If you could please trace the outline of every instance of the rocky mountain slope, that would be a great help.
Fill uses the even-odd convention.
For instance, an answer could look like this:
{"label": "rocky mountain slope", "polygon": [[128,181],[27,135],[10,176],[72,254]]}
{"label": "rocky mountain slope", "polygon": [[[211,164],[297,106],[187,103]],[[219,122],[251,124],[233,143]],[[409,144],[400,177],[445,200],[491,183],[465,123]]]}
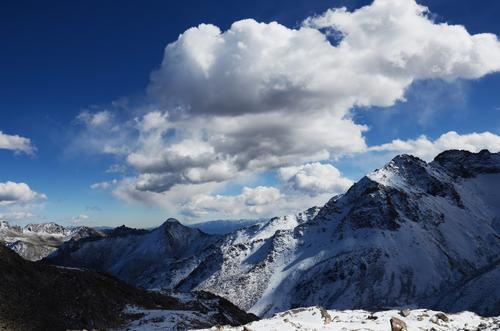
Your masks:
{"label": "rocky mountain slope", "polygon": [[49,262],[72,267],[84,267],[107,272],[131,284],[150,289],[172,289],[180,281],[186,277],[204,260],[216,250],[222,237],[215,235],[208,235],[197,229],[192,229],[182,225],[176,219],[169,219],[159,227],[151,231],[137,230],[121,227],[116,229],[103,238],[90,238],[86,240],[72,241],[63,246],[57,253],[50,257]]}
{"label": "rocky mountain slope", "polygon": [[[349,310],[343,311],[329,310],[319,307],[311,307],[309,308],[298,308],[277,314],[271,318],[250,323],[243,326],[236,327],[224,326],[223,331],[247,331],[251,330],[268,331],[308,330],[321,331],[350,330],[377,331],[384,331],[391,330],[393,324],[404,325],[407,330],[433,330],[437,331],[452,330],[500,330],[500,318],[496,317],[485,318],[470,312],[463,312],[456,314],[445,314],[441,312],[424,309],[399,311],[395,310],[387,310],[374,313],[362,310]],[[206,330],[220,330],[215,327]],[[392,330],[402,330],[396,328]]]}
{"label": "rocky mountain slope", "polygon": [[[184,295],[168,295],[136,289],[109,276],[92,272],[45,265],[37,262],[26,261],[9,249],[0,244],[0,329],[11,330],[47,330],[128,328],[139,323],[144,326],[160,321],[169,322],[170,330],[184,330],[228,323],[234,325],[251,322],[256,317],[245,313],[227,301],[212,294],[202,292]],[[146,317],[153,312],[160,315],[153,322]]]}
{"label": "rocky mountain slope", "polygon": [[89,227],[82,226],[66,228],[55,223],[51,223],[29,224],[23,227],[12,225],[5,221],[0,221],[0,242],[13,250],[26,259],[33,261],[39,260],[53,252],[64,243],[72,239],[77,240],[89,237],[101,237],[103,234]]}
{"label": "rocky mountain slope", "polygon": [[[487,152],[473,153],[461,151],[447,151],[437,156],[433,162],[427,163],[415,157],[404,155],[396,157],[383,168],[370,173],[355,184],[343,195],[334,197],[322,208],[313,208],[299,215],[271,219],[268,223],[253,226],[222,237],[192,233],[176,223],[177,232],[184,233],[169,239],[153,241],[148,237],[161,234],[164,230],[128,238],[125,244],[112,245],[109,239],[99,239],[89,243],[83,242],[74,249],[68,249],[68,245],[52,256],[51,261],[69,266],[88,266],[107,271],[129,282],[148,288],[163,287],[181,290],[206,290],[224,297],[244,309],[266,317],[294,307],[319,305],[337,309],[376,309],[401,306],[432,307],[448,311],[466,309],[488,315],[500,315],[500,296],[497,290],[487,292],[488,286],[497,279],[500,248],[500,155]],[[181,254],[172,254],[172,245],[184,248]],[[102,251],[107,253],[102,260],[92,257]],[[479,293],[488,293],[488,300],[478,300]],[[145,245],[149,248],[153,242],[162,242],[151,249],[138,249]],[[145,250],[154,255],[155,259],[146,258]],[[457,293],[461,293],[459,305],[456,300]],[[137,275],[134,270],[148,270]]]}

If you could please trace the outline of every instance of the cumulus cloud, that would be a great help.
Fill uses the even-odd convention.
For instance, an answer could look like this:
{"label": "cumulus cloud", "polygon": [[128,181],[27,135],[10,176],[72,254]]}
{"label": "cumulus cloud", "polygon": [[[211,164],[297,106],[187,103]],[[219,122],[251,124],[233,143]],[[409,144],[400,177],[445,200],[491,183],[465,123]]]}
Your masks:
{"label": "cumulus cloud", "polygon": [[12,135],[6,134],[0,131],[0,149],[5,149],[14,151],[20,153],[24,153],[29,155],[33,155],[35,153],[36,149],[32,144],[31,140],[28,138],[22,137],[18,135]]}
{"label": "cumulus cloud", "polygon": [[[458,78],[475,79],[500,70],[500,44],[496,35],[488,33],[470,35],[462,25],[437,24],[430,19],[428,8],[418,4],[413,0],[375,0],[372,5],[361,8],[349,14],[345,8],[329,10],[320,16],[307,19],[305,24],[313,27],[330,29],[341,33],[342,39],[339,48],[345,48],[358,54],[349,54],[363,74],[373,74],[383,77],[381,81],[388,79],[394,82],[394,91],[383,93],[382,98],[392,103],[391,94],[401,96],[407,82],[419,79],[435,79],[454,80]],[[373,96],[369,95],[367,100],[369,104],[373,104]],[[385,84],[379,88],[391,87]]]}
{"label": "cumulus cloud", "polygon": [[[166,47],[162,65],[153,75],[148,91],[154,103],[166,111],[147,114],[141,121],[140,130],[149,132],[156,131],[152,138],[145,139],[126,160],[141,173],[140,190],[166,191],[178,183],[193,183],[229,180],[245,170],[271,169],[321,160],[366,150],[363,134],[367,127],[356,124],[349,114],[353,106],[390,106],[403,99],[405,91],[414,80],[431,79],[455,80],[459,78],[472,79],[500,70],[500,44],[494,34],[470,35],[463,26],[433,23],[426,8],[411,0],[377,0],[370,5],[349,13],[346,9],[332,9],[319,16],[307,18],[299,29],[291,29],[275,22],[259,23],[250,19],[235,22],[226,32],[213,25],[204,24],[188,29],[177,40]],[[332,44],[328,38],[333,32],[340,36],[338,44]]]}
{"label": "cumulus cloud", "polygon": [[379,152],[388,152],[398,154],[404,153],[414,155],[428,161],[432,160],[436,155],[443,151],[451,149],[467,150],[473,152],[478,152],[483,149],[487,149],[491,152],[500,152],[500,136],[489,132],[465,134],[461,135],[454,131],[450,131],[433,140],[423,135],[416,139],[404,140],[397,139],[389,143],[371,147],[369,150]]}
{"label": "cumulus cloud", "polygon": [[0,206],[15,205],[23,205],[46,200],[47,198],[45,194],[38,193],[32,190],[27,184],[23,183],[17,183],[9,181],[4,183],[0,183]]}
{"label": "cumulus cloud", "polygon": [[353,183],[351,180],[342,176],[339,170],[330,164],[323,164],[316,162],[298,166],[286,167],[279,169],[279,175],[281,180],[295,190],[306,192],[307,194],[316,195],[323,193],[337,194],[344,193]]}
{"label": "cumulus cloud", "polygon": [[[500,70],[500,43],[495,35],[486,33],[472,35],[462,26],[434,22],[427,8],[419,5],[413,0],[375,0],[372,4],[350,12],[343,8],[329,10],[320,15],[306,18],[300,28],[289,28],[276,22],[260,23],[250,19],[234,22],[226,32],[214,25],[202,24],[187,30],[165,48],[162,64],[152,75],[147,91],[147,105],[133,112],[130,118],[118,122],[118,115],[100,112],[83,113],[79,117],[85,128],[81,143],[111,154],[122,156],[128,166],[137,172],[137,177],[123,179],[113,193],[128,201],[149,201],[164,205],[166,199],[177,199],[186,192],[201,191],[186,199],[191,199],[196,195],[204,197],[196,205],[223,205],[229,201],[241,205],[241,195],[216,199],[213,188],[250,174],[286,168],[280,172],[288,186],[313,194],[339,190],[348,186],[348,181],[327,166],[319,166],[314,163],[368,151],[364,136],[367,127],[355,122],[352,111],[353,107],[387,107],[404,100],[406,90],[416,80],[439,79],[449,82],[459,79],[475,79]],[[318,179],[324,173],[332,179],[323,182]]]}

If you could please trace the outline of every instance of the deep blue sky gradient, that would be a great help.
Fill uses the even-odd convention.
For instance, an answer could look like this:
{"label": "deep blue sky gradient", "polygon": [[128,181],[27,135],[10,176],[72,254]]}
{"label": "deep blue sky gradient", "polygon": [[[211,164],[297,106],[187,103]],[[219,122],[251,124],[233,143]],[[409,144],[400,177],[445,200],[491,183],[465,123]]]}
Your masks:
{"label": "deep blue sky gradient", "polygon": [[[113,177],[103,171],[115,161],[110,157],[93,157],[68,154],[65,148],[69,142],[77,114],[93,105],[105,105],[121,97],[135,96],[140,97],[148,83],[150,72],[160,65],[164,47],[188,28],[203,23],[212,23],[225,30],[236,20],[251,18],[264,22],[275,21],[290,27],[297,27],[305,17],[321,13],[328,8],[343,6],[354,9],[371,1],[325,1],[321,0],[273,1],[95,1],[17,1],[3,1],[0,6],[0,131],[11,134],[17,134],[31,138],[38,149],[36,156],[13,155],[10,151],[0,150],[0,183],[9,180],[29,183],[34,190],[46,193],[50,198],[41,214],[50,219],[63,220],[81,213],[95,214],[97,219],[114,224],[132,222],[140,217],[160,220],[168,214],[155,208],[129,206],[102,192],[94,192],[88,187],[91,183]],[[450,85],[440,82],[420,82],[408,92],[408,101],[387,109],[355,110],[356,121],[371,126],[366,135],[369,145],[384,143],[396,138],[414,138],[422,133],[434,138],[452,129],[463,133],[487,131],[500,133],[500,75],[491,75],[472,82],[460,82]],[[436,16],[436,20],[463,25],[472,33],[488,32],[500,35],[500,0],[421,0],[421,4],[427,5]],[[357,179],[366,169],[362,165],[350,163],[348,159],[339,164],[347,175]],[[276,179],[270,174],[266,180],[272,182]]]}

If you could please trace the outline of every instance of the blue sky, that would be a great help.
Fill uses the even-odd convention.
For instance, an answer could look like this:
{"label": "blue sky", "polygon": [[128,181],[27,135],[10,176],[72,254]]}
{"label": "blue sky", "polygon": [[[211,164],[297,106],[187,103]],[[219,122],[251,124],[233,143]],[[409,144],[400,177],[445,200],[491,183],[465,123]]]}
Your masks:
{"label": "blue sky", "polygon": [[[275,111],[291,106],[271,93],[268,100],[249,100],[244,96],[223,93],[214,97],[214,108],[205,105],[195,92],[207,90],[200,77],[175,70],[192,62],[185,60],[193,56],[204,65],[211,49],[186,49],[177,44],[180,60],[173,58],[162,65],[165,46],[176,41],[181,33],[202,23],[214,24],[224,33],[235,22],[247,18],[266,23],[276,21],[288,31],[275,31],[277,36],[302,27],[306,18],[321,15],[329,8],[347,7],[347,12],[355,12],[372,1],[264,1],[245,2],[225,1],[161,1],[106,3],[100,1],[68,2],[11,1],[2,4],[0,12],[0,92],[0,131],[7,135],[28,138],[37,151],[31,154],[12,148],[0,149],[1,183],[25,183],[39,195],[24,199],[21,193],[4,192],[4,203],[0,186],[0,217],[18,222],[55,221],[65,224],[79,222],[94,225],[117,225],[152,226],[171,216],[190,221],[218,218],[266,217],[281,213],[298,211],[309,204],[321,204],[372,169],[381,166],[398,152],[409,152],[427,158],[448,146],[467,149],[496,148],[500,131],[500,77],[496,58],[470,59],[441,74],[413,72],[390,77],[404,92],[403,97],[387,95],[391,102],[379,101],[375,87],[368,98],[353,91],[352,99],[368,99],[363,105],[338,106],[347,121],[327,127],[304,126],[300,131],[315,146],[317,132],[325,132],[332,141],[322,149],[307,151],[289,147],[297,142],[297,132],[282,133],[289,139],[276,154],[257,162],[254,153],[269,153],[269,149],[249,148],[254,142],[244,132],[252,132],[257,142],[282,138],[259,130],[260,119],[244,124],[254,112],[266,120]],[[477,1],[418,1],[432,12],[426,16],[430,24],[463,25],[470,36],[480,33],[500,34],[500,2],[492,0]],[[297,92],[283,91],[298,109],[289,111],[291,127],[309,112],[320,120],[337,122],[339,110],[322,108],[338,99],[300,97],[301,85]],[[283,79],[291,86],[302,73],[321,76],[308,61],[303,68],[289,67],[294,74],[283,78],[282,65],[290,54],[303,52],[303,44],[292,42],[284,58],[271,58],[262,63],[236,63],[237,68],[266,67],[262,75],[272,80]],[[149,158],[179,143],[183,138],[196,143],[181,145],[183,153],[201,150],[197,156],[215,153],[211,160],[197,160],[197,166],[174,168],[185,161],[162,159],[163,164],[149,164],[136,156]],[[160,135],[161,144],[152,146],[153,133],[136,128],[150,113],[169,114],[168,121]],[[186,125],[200,119],[201,113],[205,120],[229,121],[227,115],[236,121],[235,131]],[[441,53],[432,58],[414,59],[428,65],[445,55],[451,58],[463,49],[457,46],[445,44]],[[217,70],[210,68],[208,84],[218,84],[221,80],[214,76],[234,67],[223,68],[228,59],[217,53]],[[176,92],[190,120],[177,119],[171,102]],[[324,77],[314,77],[311,86],[320,82],[335,95],[343,86]],[[463,54],[497,54],[499,46],[492,42]],[[237,84],[262,84],[257,78],[244,72],[242,77],[232,76]],[[308,28],[327,34],[332,27],[317,19]],[[131,147],[124,151],[111,153],[98,148],[106,145]],[[357,42],[353,26],[360,17],[348,17],[352,45]],[[107,114],[105,125],[92,126],[98,113]],[[368,45],[361,50],[374,53],[377,60],[384,56],[385,50],[374,50]],[[397,36],[403,53],[410,51],[404,40],[414,36]],[[218,134],[233,139],[232,145],[213,140]],[[381,42],[392,42],[391,32],[381,31]],[[196,32],[203,38],[214,35],[211,29],[201,29]],[[251,22],[240,29],[253,34],[257,25]],[[426,142],[411,143],[424,134],[433,148],[427,148]],[[404,15],[395,10],[392,16],[404,26]],[[400,144],[382,147],[396,139],[407,142],[403,149]],[[268,128],[275,133],[286,130],[277,124]],[[236,112],[235,105],[248,103],[248,109]],[[172,185],[183,186],[183,192],[173,193]],[[217,169],[208,173],[199,169],[212,165]],[[158,82],[152,82],[150,74],[158,71]],[[323,45],[319,47],[312,55],[322,56]],[[438,142],[440,135],[457,131]],[[383,77],[387,73],[378,70],[372,74]],[[122,172],[106,171],[113,165]],[[374,10],[365,15],[384,15]],[[366,125],[366,131],[351,125]],[[338,144],[333,140],[346,140],[347,144]],[[323,64],[330,66],[327,53]],[[312,101],[318,109],[308,109]],[[307,86],[305,92],[318,92]],[[431,37],[422,32],[419,38]]]}

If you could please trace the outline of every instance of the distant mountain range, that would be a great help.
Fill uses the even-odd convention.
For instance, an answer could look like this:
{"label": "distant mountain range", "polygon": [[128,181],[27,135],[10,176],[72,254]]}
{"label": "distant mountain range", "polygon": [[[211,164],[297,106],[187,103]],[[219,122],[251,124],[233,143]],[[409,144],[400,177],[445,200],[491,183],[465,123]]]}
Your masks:
{"label": "distant mountain range", "polygon": [[265,317],[295,307],[320,305],[332,309],[379,309],[404,306],[434,308],[449,311],[471,310],[484,315],[500,315],[499,262],[500,248],[500,154],[483,151],[476,153],[452,150],[442,153],[429,163],[408,155],[398,156],[382,168],[365,176],[343,195],[333,197],[325,206],[312,208],[300,214],[280,217],[223,235],[213,235],[184,226],[176,220],[170,219],[157,229],[146,231],[124,229],[106,237],[91,237],[67,242],[44,261],[70,267],[83,267],[108,272],[131,284],[150,289],[169,289],[182,291],[205,290],[226,298],[241,308]]}
{"label": "distant mountain range", "polygon": [[53,222],[49,223],[29,224],[23,227],[12,225],[5,221],[0,221],[0,242],[13,250],[26,259],[33,261],[39,260],[53,252],[66,241],[72,240],[77,240],[88,237],[102,237],[103,233],[88,227],[83,226],[71,227],[64,227]]}

